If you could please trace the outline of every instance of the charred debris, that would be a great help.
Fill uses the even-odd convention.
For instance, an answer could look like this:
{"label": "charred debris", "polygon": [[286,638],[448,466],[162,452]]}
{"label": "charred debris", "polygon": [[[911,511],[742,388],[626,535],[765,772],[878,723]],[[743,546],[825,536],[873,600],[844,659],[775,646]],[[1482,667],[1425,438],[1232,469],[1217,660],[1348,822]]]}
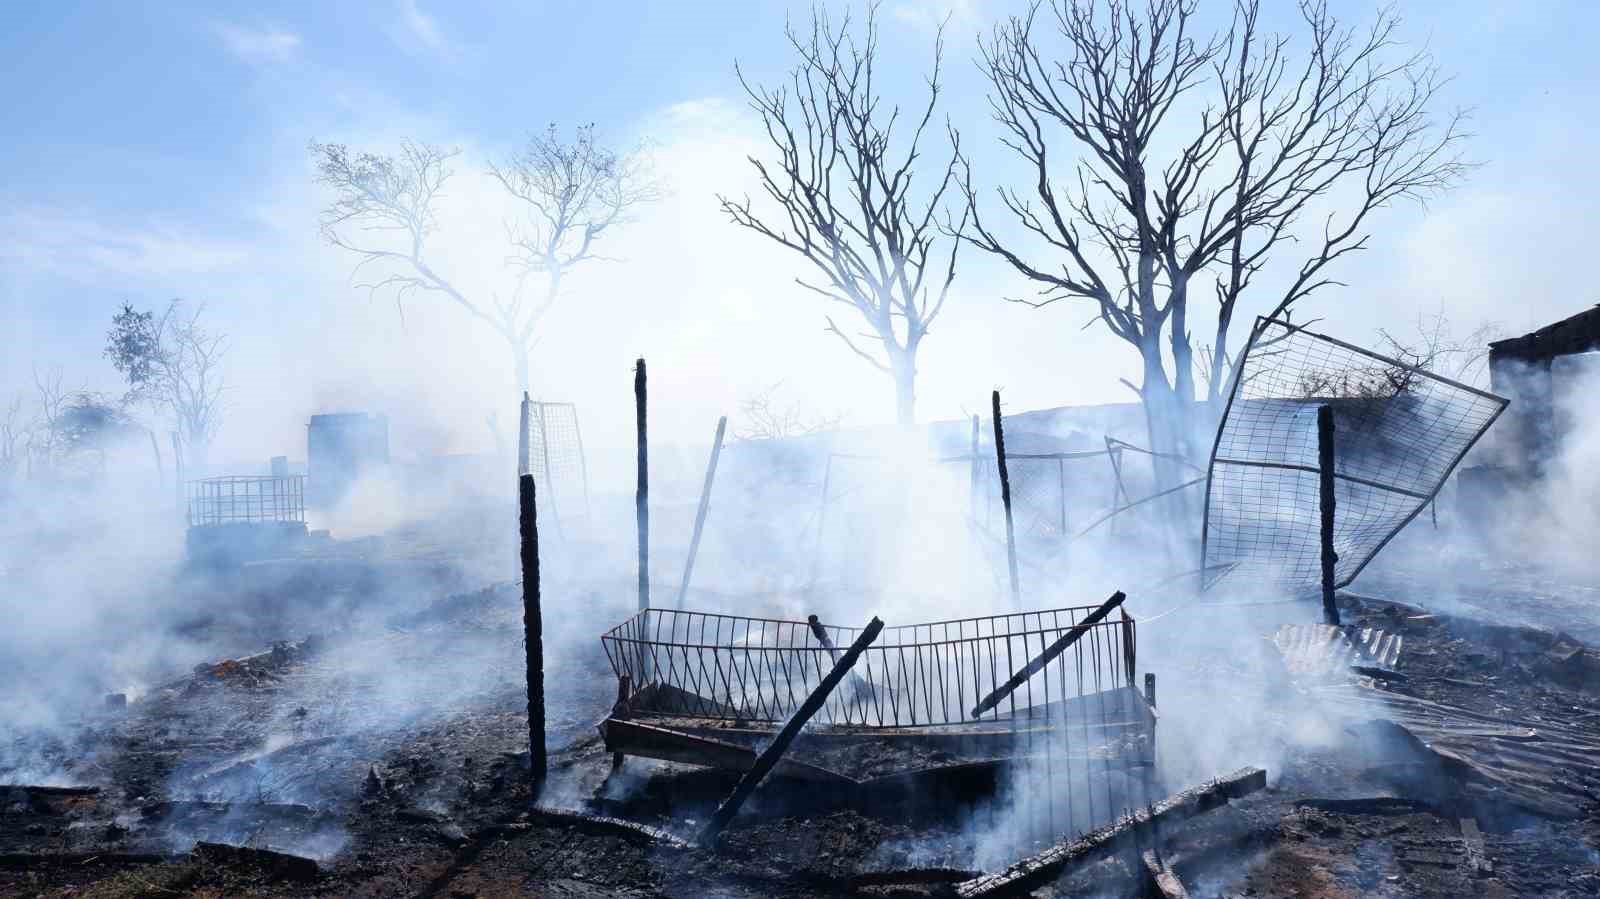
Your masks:
{"label": "charred debris", "polygon": [[[71,726],[6,735],[0,762],[0,891],[56,895],[482,895],[550,891],[572,896],[1512,895],[1600,893],[1598,652],[1565,633],[1486,622],[1347,590],[1358,574],[1430,506],[1506,401],[1282,321],[1257,321],[1207,459],[1178,461],[1175,484],[1141,473],[1153,454],[1108,433],[1074,445],[1004,420],[996,392],[987,437],[978,418],[949,429],[954,450],[883,460],[845,446],[813,451],[815,512],[798,531],[810,579],[786,593],[728,598],[692,583],[720,510],[746,494],[718,492],[719,460],[775,447],[723,448],[727,420],[719,421],[697,502],[680,517],[688,549],[675,590],[652,590],[649,398],[644,360],[635,367],[637,591],[616,590],[621,577],[581,579],[561,557],[581,552],[592,509],[575,408],[522,399],[518,468],[517,580],[384,612],[291,605],[277,610],[314,636],[196,665],[184,675],[60,714]],[[819,568],[846,584],[862,540],[862,504],[878,504],[890,468],[941,486],[991,589],[965,607],[863,599],[840,603]],[[186,486],[191,554],[211,565],[305,554],[306,530],[304,478],[281,470],[266,477],[207,479]],[[319,451],[347,469],[389,451],[380,418],[324,418]],[[1062,599],[1082,558],[1102,558],[1097,596]]]}

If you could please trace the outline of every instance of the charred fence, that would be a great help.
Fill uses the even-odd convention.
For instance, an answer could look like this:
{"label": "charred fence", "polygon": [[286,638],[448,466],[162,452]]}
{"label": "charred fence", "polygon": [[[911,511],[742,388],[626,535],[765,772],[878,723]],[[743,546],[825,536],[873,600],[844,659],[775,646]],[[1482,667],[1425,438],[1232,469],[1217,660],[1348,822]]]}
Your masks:
{"label": "charred fence", "polygon": [[[1346,586],[1404,526],[1434,499],[1456,465],[1504,409],[1507,401],[1399,360],[1388,358],[1282,321],[1258,318],[1237,368],[1208,469],[1202,543],[1203,569],[1301,587],[1323,583],[1323,534],[1331,529],[1332,586]],[[1333,418],[1333,446],[1319,446],[1318,414],[1325,406]],[[1323,492],[1321,460],[1330,449],[1333,461],[1331,498]],[[1320,518],[1328,498],[1337,513],[1327,529]]]}
{"label": "charred fence", "polygon": [[[1120,593],[1100,606],[1055,609],[885,628],[816,711],[804,732],[772,772],[776,777],[839,789],[854,802],[880,795],[931,797],[978,785],[990,797],[983,825],[1003,832],[1000,845],[1017,846],[1083,832],[1156,797],[1154,696],[1136,688],[1136,622],[1122,610]],[[861,629],[815,622],[653,609],[636,614],[601,638],[619,681],[619,701],[601,728],[608,751],[744,771],[831,671],[842,648],[856,642]]]}

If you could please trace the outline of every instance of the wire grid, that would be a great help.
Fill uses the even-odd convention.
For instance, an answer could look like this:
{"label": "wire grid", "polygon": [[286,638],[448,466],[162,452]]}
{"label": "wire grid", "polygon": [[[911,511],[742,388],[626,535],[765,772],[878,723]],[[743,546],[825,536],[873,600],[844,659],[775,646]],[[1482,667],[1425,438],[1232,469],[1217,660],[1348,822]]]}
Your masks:
{"label": "wire grid", "polygon": [[1335,586],[1347,585],[1400,529],[1433,499],[1459,461],[1503,410],[1507,400],[1279,320],[1258,318],[1239,367],[1210,461],[1203,535],[1203,566],[1234,565],[1229,571],[1291,585],[1321,584],[1320,504],[1317,408],[1328,405],[1334,418]]}
{"label": "wire grid", "polygon": [[586,463],[575,404],[534,401],[529,404],[527,444],[529,448],[529,467],[535,479],[539,519],[553,523],[558,530],[588,519],[590,512]]}
{"label": "wire grid", "polygon": [[[1065,539],[1073,534],[1088,521],[1115,506],[1118,495],[1118,472],[1112,463],[1117,451],[1111,449],[1077,452],[1060,452],[1007,455],[1008,478],[1010,483],[1014,528],[1019,537],[1043,539]],[[995,457],[978,455],[974,482],[976,505],[973,516],[983,527],[995,530],[1003,527],[1004,509]],[[970,466],[973,456],[963,458]]]}
{"label": "wire grid", "polygon": [[[1136,658],[1136,624],[1127,614],[1088,626],[1080,639],[978,719],[969,716],[973,707],[1096,608],[1076,607],[885,628],[812,720],[818,724],[857,728],[919,728],[964,724],[975,720],[1067,719],[1098,722],[1094,727],[1113,728],[1139,720],[1130,701]],[[818,639],[807,622],[673,610],[642,610],[601,638],[616,675],[629,677],[638,693],[656,686],[652,714],[732,721],[782,723],[798,709],[860,633],[859,628],[823,624],[833,648]]]}
{"label": "wire grid", "polygon": [[187,482],[186,487],[188,525],[193,526],[272,521],[305,522],[305,477],[300,475],[285,476],[235,476],[217,477]]}

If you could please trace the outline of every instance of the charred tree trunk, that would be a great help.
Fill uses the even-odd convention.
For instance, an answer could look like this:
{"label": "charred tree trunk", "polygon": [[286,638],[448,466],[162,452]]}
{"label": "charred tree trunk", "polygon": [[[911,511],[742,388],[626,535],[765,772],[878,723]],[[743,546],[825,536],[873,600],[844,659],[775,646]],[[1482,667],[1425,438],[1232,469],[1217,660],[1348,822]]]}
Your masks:
{"label": "charred tree trunk", "polygon": [[992,414],[998,473],[1005,519],[1009,579],[1013,603],[1016,608],[1021,609],[1019,577],[1015,540],[1011,496],[999,395],[998,391],[992,391]]}

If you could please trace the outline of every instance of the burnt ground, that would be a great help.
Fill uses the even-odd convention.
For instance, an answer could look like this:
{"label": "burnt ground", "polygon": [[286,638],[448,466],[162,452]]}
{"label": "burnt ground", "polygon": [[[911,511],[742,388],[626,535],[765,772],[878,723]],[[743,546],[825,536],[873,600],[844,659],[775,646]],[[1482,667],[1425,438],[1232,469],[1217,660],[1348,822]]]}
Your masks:
{"label": "burnt ground", "polygon": [[[0,780],[96,791],[0,789],[0,894],[30,896],[751,896],[945,895],[941,884],[864,887],[851,879],[876,869],[993,867],[1044,847],[1021,839],[995,846],[994,811],[981,796],[840,795],[773,782],[757,792],[716,851],[678,846],[620,826],[536,811],[527,786],[519,587],[507,584],[372,613],[349,607],[331,618],[299,607],[276,625],[234,631],[278,634],[246,658],[216,659],[158,683],[119,708],[87,704],[49,734],[12,734],[0,758],[21,759]],[[1486,794],[1406,745],[1376,745],[1364,727],[1323,714],[1314,688],[1288,681],[1259,648],[1277,622],[1263,617],[1249,628],[1219,627],[1214,648],[1164,668],[1160,754],[1169,789],[1258,761],[1270,770],[1270,788],[1164,833],[1167,858],[1195,896],[1600,896],[1600,796],[1566,794],[1558,814]],[[1344,598],[1346,620],[1404,635],[1399,675],[1374,687],[1520,722],[1555,722],[1600,741],[1600,685],[1570,633],[1489,621],[1495,616],[1458,600],[1445,615],[1407,591],[1404,570]],[[551,777],[540,804],[635,822],[690,841],[735,778],[725,772],[631,758],[617,775],[593,728],[614,699],[615,683],[596,636],[629,613],[630,594],[620,585],[604,593],[546,589]],[[1135,895],[1137,881],[1121,858],[1077,870],[1038,895]],[[1276,697],[1243,727],[1253,740],[1209,745],[1213,732],[1229,731],[1239,703]],[[1166,630],[1141,628],[1141,659],[1158,655]],[[268,849],[318,860],[314,867],[226,846]],[[1285,620],[1312,621],[1315,611],[1295,605],[1274,613]]]}

